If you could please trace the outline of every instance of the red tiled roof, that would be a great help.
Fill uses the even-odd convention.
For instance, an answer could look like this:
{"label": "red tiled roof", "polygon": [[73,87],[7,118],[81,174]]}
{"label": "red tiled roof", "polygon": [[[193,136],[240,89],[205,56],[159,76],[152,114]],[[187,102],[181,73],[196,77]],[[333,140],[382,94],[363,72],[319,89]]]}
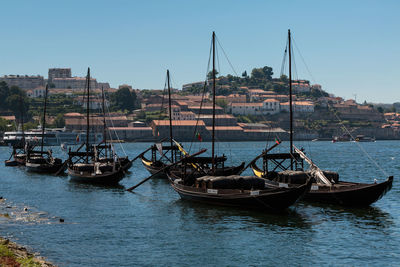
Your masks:
{"label": "red tiled roof", "polygon": [[11,121],[16,119],[14,115],[10,115],[12,116],[0,116],[2,118],[6,120],[7,120]]}
{"label": "red tiled roof", "polygon": [[113,130],[131,130],[129,131],[136,130],[138,131],[143,130],[152,130],[152,128],[150,127],[108,127],[108,129]]}
{"label": "red tiled roof", "polygon": [[[215,130],[218,131],[226,130],[233,131],[242,131],[243,129],[239,126],[215,126]],[[208,126],[208,127],[205,128],[210,131],[212,130],[212,126]]]}
{"label": "red tiled roof", "polygon": [[[205,105],[204,106],[203,104],[202,109],[213,109],[212,104],[211,106]],[[187,108],[192,109],[200,109],[200,106],[190,106]],[[215,107],[216,111],[218,109],[222,109],[221,107],[216,105]]]}
{"label": "red tiled roof", "polygon": [[267,99],[262,102],[279,102],[279,100],[275,99]]}
{"label": "red tiled roof", "polygon": [[232,103],[232,106],[263,106],[263,103]]}
{"label": "red tiled roof", "polygon": [[[217,119],[228,118],[230,119],[235,117],[229,114],[216,114],[215,117]],[[208,118],[212,118],[213,115],[209,114],[202,114],[199,116],[200,115],[196,116],[201,118],[199,119]]]}
{"label": "red tiled roof", "polygon": [[79,113],[73,112],[69,113],[64,114],[64,117],[83,117],[83,115]]}
{"label": "red tiled roof", "polygon": [[[205,126],[205,123],[201,120],[200,119],[197,123],[197,120],[172,120],[172,125],[175,126],[195,126],[196,124],[199,126]],[[151,122],[155,124],[155,126],[169,126],[169,120],[154,120]]]}

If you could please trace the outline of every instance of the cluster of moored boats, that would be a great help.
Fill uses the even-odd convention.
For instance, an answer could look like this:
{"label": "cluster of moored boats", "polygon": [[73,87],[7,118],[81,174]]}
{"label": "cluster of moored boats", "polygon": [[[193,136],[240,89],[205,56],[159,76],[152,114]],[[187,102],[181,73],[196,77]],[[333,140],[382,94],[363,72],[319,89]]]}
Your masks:
{"label": "cluster of moored boats", "polygon": [[[75,150],[68,149],[68,159],[64,161],[62,159],[54,157],[52,151],[44,149],[44,134],[46,123],[46,114],[48,86],[46,86],[43,114],[42,136],[39,146],[38,142],[28,142],[22,137],[19,142],[13,143],[13,149],[9,160],[4,161],[6,166],[25,166],[26,170],[30,172],[59,175],[63,175],[67,171],[72,181],[97,184],[116,184],[122,179],[132,164],[128,157],[119,157],[116,153],[112,143],[107,143],[104,98],[104,92],[102,93],[103,103],[103,125],[104,127],[103,140],[98,143],[90,142],[90,117],[89,102],[86,106],[87,115],[86,136],[86,141]],[[90,98],[90,69],[88,69],[86,80],[86,98],[88,102]]]}
{"label": "cluster of moored boats", "polygon": [[[161,141],[139,155],[145,168],[150,172],[151,176],[135,186],[127,190],[132,190],[150,178],[155,177],[168,179],[173,189],[184,199],[218,205],[236,206],[254,209],[281,210],[285,209],[301,199],[316,202],[328,203],[346,206],[367,206],[378,200],[392,187],[393,177],[389,176],[385,182],[367,184],[339,180],[339,174],[335,172],[322,170],[308,157],[302,149],[298,149],[293,143],[293,123],[291,71],[290,67],[291,53],[291,40],[289,31],[288,43],[289,59],[290,111],[290,150],[286,153],[272,153],[273,149],[281,143],[278,139],[275,144],[262,152],[246,165],[243,163],[237,166],[225,166],[226,156],[215,156],[214,150],[215,136],[215,108],[213,114],[212,141],[212,150],[211,157],[204,157],[189,155],[177,141],[173,139],[172,130],[172,124],[170,124],[170,143],[164,146]],[[215,65],[213,61],[213,106],[215,107]],[[247,168],[251,168],[254,175],[245,177],[241,175]],[[215,57],[215,36],[213,32],[213,60]],[[151,149],[151,158],[146,158],[145,153]],[[262,167],[257,166],[257,161],[262,159]],[[195,154],[202,154],[206,150],[202,150]],[[309,167],[306,171],[304,161]]]}
{"label": "cluster of moored boats", "polygon": [[[98,144],[90,144],[89,136],[90,126],[89,103],[87,107],[87,125],[86,142],[73,151],[69,150],[68,159],[64,162],[60,159],[54,158],[51,151],[44,151],[42,138],[41,146],[25,143],[15,144],[10,160],[6,161],[7,166],[24,165],[28,171],[44,173],[61,174],[67,169],[72,180],[86,183],[107,184],[116,184],[120,181],[136,159],[140,159],[144,166],[152,175],[126,190],[131,191],[145,182],[153,178],[167,179],[172,187],[183,199],[217,205],[233,206],[252,209],[272,210],[277,211],[286,209],[301,199],[316,202],[328,203],[346,206],[368,206],[382,197],[392,186],[393,176],[388,177],[384,182],[367,184],[340,180],[338,173],[320,169],[305,153],[302,149],[298,149],[293,143],[292,85],[290,64],[291,56],[291,39],[289,30],[288,43],[289,58],[290,116],[290,144],[288,153],[273,153],[274,148],[281,144],[278,138],[274,145],[264,150],[247,164],[244,162],[235,166],[225,166],[226,155],[217,156],[215,152],[215,93],[216,87],[215,50],[215,32],[212,37],[213,65],[213,111],[212,144],[211,156],[202,156],[206,148],[190,155],[179,142],[173,138],[170,83],[169,71],[167,71],[169,106],[170,138],[156,143],[131,160],[126,157],[118,157],[111,144],[107,143],[106,124],[104,118],[104,140]],[[89,100],[90,88],[90,70],[88,70],[86,99]],[[248,167],[252,169],[254,175],[248,176],[241,175]],[[258,160],[262,160],[262,167],[257,165]],[[46,102],[44,108],[44,119],[46,114]],[[151,157],[146,156],[147,152],[151,152]],[[104,111],[104,92],[103,94],[103,113]]]}

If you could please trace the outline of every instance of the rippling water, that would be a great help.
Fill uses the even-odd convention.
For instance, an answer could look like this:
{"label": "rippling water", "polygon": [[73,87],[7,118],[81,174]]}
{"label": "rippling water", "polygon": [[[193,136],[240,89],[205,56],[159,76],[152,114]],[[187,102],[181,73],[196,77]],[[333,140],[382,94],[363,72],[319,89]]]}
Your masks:
{"label": "rippling water", "polygon": [[[374,143],[362,143],[298,142],[321,168],[338,171],[342,180],[371,182],[386,179],[386,174],[395,175],[394,186],[387,195],[369,208],[359,209],[303,203],[298,203],[283,214],[268,214],[260,212],[209,206],[182,201],[164,180],[151,180],[130,193],[124,190],[149,175],[139,161],[135,162],[129,175],[116,187],[108,187],[85,185],[70,182],[67,176],[61,177],[25,173],[24,168],[0,166],[0,195],[6,199],[0,201],[0,234],[29,247],[61,266],[72,266],[197,265],[231,266],[246,265],[344,265],[351,266],[372,265],[386,266],[397,265],[400,260],[400,212],[399,197],[400,141],[381,141]],[[250,160],[266,146],[264,142],[245,142],[241,143],[219,143],[217,150],[225,153],[232,164]],[[148,147],[146,143],[124,144],[125,151],[132,158]],[[2,162],[9,157],[9,148],[1,147],[0,152]],[[193,145],[192,152],[198,151],[200,147],[209,147],[208,143]],[[288,148],[284,142],[275,150],[283,152]],[[367,152],[375,162],[370,161],[358,145]],[[67,157],[58,150],[59,156]],[[64,219],[64,223],[59,222],[60,217]]]}

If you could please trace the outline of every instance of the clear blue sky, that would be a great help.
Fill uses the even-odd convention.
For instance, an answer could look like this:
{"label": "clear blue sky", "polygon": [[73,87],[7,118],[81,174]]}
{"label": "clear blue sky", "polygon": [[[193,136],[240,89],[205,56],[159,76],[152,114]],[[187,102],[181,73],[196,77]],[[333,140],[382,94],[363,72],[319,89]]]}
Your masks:
{"label": "clear blue sky", "polygon": [[[275,74],[279,75],[288,27],[292,30],[296,42],[316,82],[322,85],[324,89],[336,95],[352,99],[356,93],[358,102],[365,101],[392,103],[400,100],[399,72],[400,46],[400,1],[271,1],[202,0],[198,1],[179,0],[141,1],[81,1],[14,1],[1,2],[0,75],[11,74],[39,74],[47,77],[48,67],[71,67],[74,76],[84,76],[86,68],[90,66],[94,77],[101,81],[108,81],[114,87],[126,82],[136,88],[164,88],[165,70],[170,69],[175,87],[180,87],[185,83],[204,80],[207,65],[211,33],[214,29],[238,75],[245,70],[250,74],[252,67],[272,66]],[[313,80],[297,54],[297,64],[298,77]],[[222,74],[234,73],[221,55],[220,62]]]}

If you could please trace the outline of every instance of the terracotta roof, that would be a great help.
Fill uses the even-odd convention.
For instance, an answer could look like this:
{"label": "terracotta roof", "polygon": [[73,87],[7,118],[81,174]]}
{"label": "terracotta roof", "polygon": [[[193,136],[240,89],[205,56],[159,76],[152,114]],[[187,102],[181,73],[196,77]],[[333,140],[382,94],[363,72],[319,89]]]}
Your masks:
{"label": "terracotta roof", "polygon": [[263,103],[232,103],[232,106],[263,106]]}
{"label": "terracotta roof", "polygon": [[83,115],[79,113],[73,112],[69,113],[64,114],[64,117],[83,117]]}
{"label": "terracotta roof", "polygon": [[262,102],[279,102],[279,100],[275,99],[267,99]]}
{"label": "terracotta roof", "polygon": [[[203,104],[202,109],[213,109],[212,105],[210,106],[206,105],[204,105]],[[187,108],[192,109],[200,109],[200,106],[190,106]],[[215,109],[222,109],[221,107],[216,105]]]}
{"label": "terracotta roof", "polygon": [[6,120],[7,120],[11,121],[16,119],[14,115],[9,115],[11,116],[0,116],[2,118]]}
{"label": "terracotta roof", "polygon": [[178,105],[183,106],[187,105],[187,102],[183,101],[175,101]]}
{"label": "terracotta roof", "polygon": [[[217,119],[228,118],[230,119],[235,117],[229,114],[216,114],[215,117]],[[201,114],[196,116],[201,118],[199,119],[208,118],[212,118],[213,115],[211,114]]]}
{"label": "terracotta roof", "polygon": [[[293,105],[300,106],[314,106],[314,104],[312,102],[308,101],[293,101]],[[284,103],[280,103],[280,105],[289,105],[289,102],[282,102]]]}
{"label": "terracotta roof", "polygon": [[[205,126],[205,123],[201,120],[200,119],[197,124],[197,121],[198,120],[172,120],[172,125],[175,126],[195,126],[196,124],[199,126]],[[153,123],[157,126],[169,126],[169,120],[153,120],[152,123]]]}
{"label": "terracotta roof", "polygon": [[228,97],[244,97],[247,95],[237,94],[232,94],[228,95]]}
{"label": "terracotta roof", "polygon": [[[242,131],[243,129],[239,126],[215,126],[215,130],[218,131],[226,130],[233,131]],[[212,130],[212,126],[208,126],[208,127],[205,128],[210,131]]]}
{"label": "terracotta roof", "polygon": [[180,114],[182,115],[186,115],[184,114],[188,115],[193,114],[194,115],[196,114],[191,111],[181,111]]}
{"label": "terracotta roof", "polygon": [[[86,125],[86,123],[87,123],[85,118],[66,118],[65,121],[65,125]],[[90,119],[90,124],[91,126],[95,125],[96,126],[103,125],[103,122],[97,118],[93,119]]]}
{"label": "terracotta roof", "polygon": [[244,129],[244,132],[265,132],[278,133],[276,132],[283,133],[287,132],[280,128],[269,128],[267,129]]}
{"label": "terracotta roof", "polygon": [[146,108],[149,107],[159,107],[163,106],[161,103],[159,104],[148,104],[147,103]]}
{"label": "terracotta roof", "polygon": [[249,92],[254,93],[264,93],[267,92],[261,89],[250,89]]}
{"label": "terracotta roof", "polygon": [[127,130],[131,131],[135,130],[139,131],[146,130],[150,130],[151,132],[152,128],[150,127],[108,127],[108,129],[113,130]]}

